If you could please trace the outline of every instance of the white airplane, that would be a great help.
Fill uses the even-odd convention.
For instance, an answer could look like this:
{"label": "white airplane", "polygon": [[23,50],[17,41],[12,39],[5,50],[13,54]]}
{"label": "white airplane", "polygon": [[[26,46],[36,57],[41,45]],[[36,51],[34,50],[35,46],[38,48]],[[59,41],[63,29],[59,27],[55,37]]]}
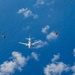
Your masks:
{"label": "white airplane", "polygon": [[28,41],[28,43],[19,42],[19,43],[28,47],[29,48],[34,47],[35,44],[39,42],[35,42],[33,43],[30,41],[34,38],[29,38],[31,37],[25,39],[29,40]]}

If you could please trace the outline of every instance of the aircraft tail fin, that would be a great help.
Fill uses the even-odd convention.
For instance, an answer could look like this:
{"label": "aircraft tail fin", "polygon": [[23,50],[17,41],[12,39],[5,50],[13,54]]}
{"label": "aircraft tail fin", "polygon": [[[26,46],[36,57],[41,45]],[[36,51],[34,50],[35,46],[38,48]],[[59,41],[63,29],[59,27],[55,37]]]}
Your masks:
{"label": "aircraft tail fin", "polygon": [[27,40],[29,40],[29,38],[24,38]]}

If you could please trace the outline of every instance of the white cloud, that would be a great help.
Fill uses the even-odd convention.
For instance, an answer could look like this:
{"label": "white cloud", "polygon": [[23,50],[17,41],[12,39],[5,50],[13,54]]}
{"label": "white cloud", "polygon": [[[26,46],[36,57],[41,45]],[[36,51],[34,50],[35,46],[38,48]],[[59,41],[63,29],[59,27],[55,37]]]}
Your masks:
{"label": "white cloud", "polygon": [[75,75],[75,63],[71,68],[71,69],[73,73],[72,75]]}
{"label": "white cloud", "polygon": [[57,32],[52,31],[54,32],[49,33],[46,37],[47,40],[53,40],[57,38],[59,36],[55,33]]}
{"label": "white cloud", "polygon": [[75,49],[74,47],[73,54],[75,58]]}
{"label": "white cloud", "polygon": [[12,54],[13,58],[13,62],[14,61],[19,65],[20,65],[19,69],[21,70],[21,67],[25,66],[23,65],[26,64],[27,59],[24,57],[23,57],[21,53],[17,52],[13,52]]}
{"label": "white cloud", "polygon": [[42,5],[46,4],[47,5],[51,5],[55,3],[55,1],[53,1],[53,0],[49,2],[49,0],[47,3],[47,0],[36,0],[36,4],[35,2],[34,6]]}
{"label": "white cloud", "polygon": [[23,9],[19,9],[18,14],[23,14],[25,18],[26,17],[27,18],[32,16],[34,19],[39,17],[38,16],[37,14],[33,14],[32,11],[27,8],[21,8]]}
{"label": "white cloud", "polygon": [[70,67],[70,68],[73,73],[72,75],[75,75],[75,63],[74,65]]}
{"label": "white cloud", "polygon": [[59,52],[56,56],[55,54],[54,57],[51,61],[54,62],[59,59],[60,55]]}
{"label": "white cloud", "polygon": [[72,71],[75,72],[75,65],[72,66]]}
{"label": "white cloud", "polygon": [[58,55],[54,55],[54,58],[52,59],[52,63],[47,65],[44,69],[44,74],[47,75],[61,75],[63,73],[61,72],[66,72],[70,70],[70,67],[66,64],[62,62],[56,62],[57,59],[59,59],[59,53]]}
{"label": "white cloud", "polygon": [[33,14],[33,18],[35,19],[38,18],[38,14]]}
{"label": "white cloud", "polygon": [[27,7],[26,9],[22,8],[23,9],[19,9],[18,14],[19,14],[23,13],[27,11]]}
{"label": "white cloud", "polygon": [[38,60],[38,55],[34,52],[32,52],[31,55],[34,59],[38,61],[39,59]]}
{"label": "white cloud", "polygon": [[30,26],[25,26],[27,27],[23,27],[23,30],[29,30],[30,28]]}
{"label": "white cloud", "polygon": [[27,61],[25,57],[23,57],[21,53],[17,52],[12,52],[12,60],[10,61],[6,61],[2,64],[0,66],[0,75],[9,75],[13,74],[16,69],[17,71],[17,69],[21,71],[24,66],[24,64],[25,66]]}
{"label": "white cloud", "polygon": [[42,30],[42,33],[47,33],[47,30],[50,28],[49,25],[47,25],[43,28],[42,28],[41,32]]}
{"label": "white cloud", "polygon": [[51,1],[50,3],[47,3],[47,5],[51,5],[55,3],[55,1]]}
{"label": "white cloud", "polygon": [[69,67],[65,64],[63,62],[60,62],[56,63],[52,63],[48,65],[44,68],[44,71],[45,75],[61,75],[61,74],[64,70],[66,73],[69,69]]}
{"label": "white cloud", "polygon": [[45,0],[37,0],[35,5],[33,6],[41,5],[45,4]]}
{"label": "white cloud", "polygon": [[37,49],[45,46],[46,44],[47,46],[47,42],[45,41],[40,40],[33,42],[36,43],[34,47],[35,48]]}
{"label": "white cloud", "polygon": [[14,69],[16,68],[16,63],[12,61],[9,62],[8,61],[4,62],[4,63],[0,65],[0,75],[11,75],[9,74],[14,73]]}

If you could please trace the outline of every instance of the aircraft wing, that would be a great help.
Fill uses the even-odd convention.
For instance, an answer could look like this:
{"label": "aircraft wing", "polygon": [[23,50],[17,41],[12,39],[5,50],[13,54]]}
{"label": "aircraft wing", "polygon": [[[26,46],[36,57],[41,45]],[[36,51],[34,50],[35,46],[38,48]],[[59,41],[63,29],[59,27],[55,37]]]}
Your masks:
{"label": "aircraft wing", "polygon": [[19,42],[19,43],[27,46],[27,43]]}
{"label": "aircraft wing", "polygon": [[35,42],[31,44],[34,45],[40,42],[38,41]]}

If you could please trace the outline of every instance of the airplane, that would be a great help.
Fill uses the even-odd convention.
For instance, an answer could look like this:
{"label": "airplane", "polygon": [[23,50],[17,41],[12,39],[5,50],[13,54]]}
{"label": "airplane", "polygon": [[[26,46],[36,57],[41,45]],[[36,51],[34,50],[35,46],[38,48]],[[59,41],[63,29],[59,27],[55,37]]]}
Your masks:
{"label": "airplane", "polygon": [[35,44],[39,42],[35,42],[33,43],[30,41],[34,38],[29,38],[31,37],[25,39],[29,40],[28,41],[28,43],[19,42],[19,44],[21,44],[27,46],[29,48],[34,47]]}
{"label": "airplane", "polygon": [[58,35],[58,32],[54,32],[55,35]]}
{"label": "airplane", "polygon": [[0,35],[4,38],[6,38],[7,35],[5,34]]}

